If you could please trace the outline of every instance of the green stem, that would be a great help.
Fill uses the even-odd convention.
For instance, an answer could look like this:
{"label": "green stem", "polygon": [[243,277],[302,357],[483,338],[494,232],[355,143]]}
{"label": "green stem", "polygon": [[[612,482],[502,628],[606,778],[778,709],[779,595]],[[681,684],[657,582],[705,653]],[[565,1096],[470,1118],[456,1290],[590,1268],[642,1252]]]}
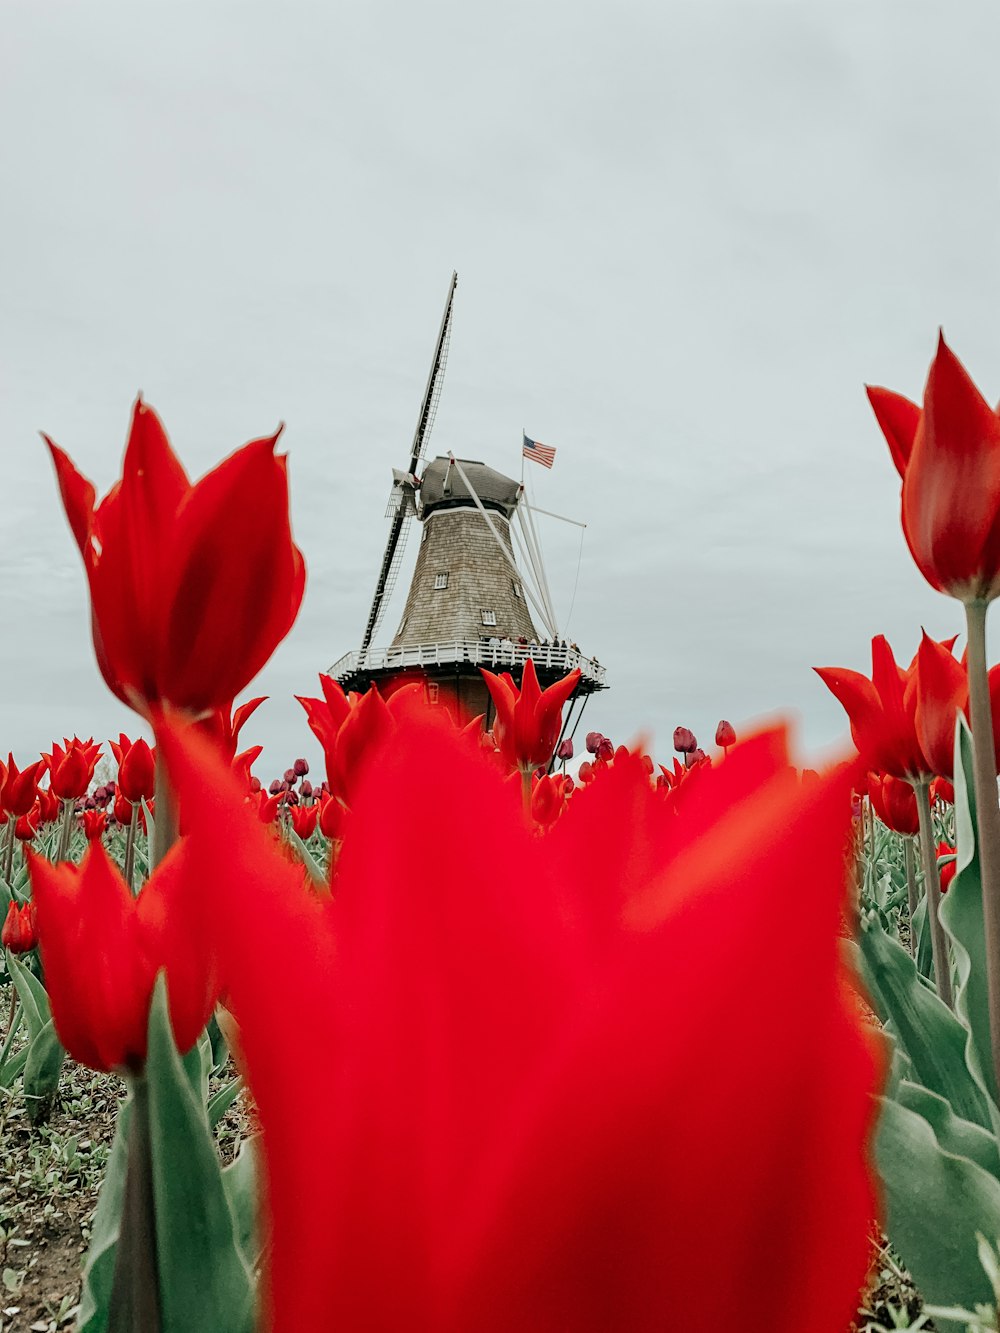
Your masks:
{"label": "green stem", "polygon": [[108,1311],[107,1333],[160,1333],[162,1323],[159,1305],[159,1288],[156,1251],[156,1233],[148,1091],[144,1075],[132,1079],[129,1110],[126,1175],[120,1225]]}
{"label": "green stem", "polygon": [[976,799],[986,961],[986,975],[992,1056],[997,1078],[1000,1083],[1000,807],[998,803],[993,726],[987,667],[985,627],[987,603],[978,601],[966,604],[970,713],[974,758],[974,785]]}
{"label": "green stem", "polygon": [[123,873],[130,890],[134,893],[134,875],[135,843],[137,834],[140,809],[139,804],[132,804],[131,809],[130,821],[127,833]]}
{"label": "green stem", "polygon": [[944,1003],[951,1007],[952,1003],[951,973],[947,942],[939,915],[939,906],[941,897],[929,797],[929,779],[913,782],[917,803],[920,832],[920,842],[923,865],[925,891],[927,902],[927,918],[931,936],[932,953],[937,993]]}
{"label": "green stem", "polygon": [[521,774],[523,806],[527,819],[531,821],[532,784],[532,780],[534,769],[526,770],[521,769]]}
{"label": "green stem", "polygon": [[69,847],[72,834],[72,829],[75,812],[75,804],[72,798],[63,798],[62,807],[62,815],[57,855],[56,860],[60,862],[68,858]]}
{"label": "green stem", "polygon": [[909,836],[904,836],[904,859],[907,887],[907,896],[910,925],[909,936],[909,950],[912,957],[916,957],[916,941],[914,923],[914,917],[918,904],[913,839]]}
{"label": "green stem", "polygon": [[14,815],[9,815],[6,827],[6,839],[4,851],[3,876],[6,883],[11,886],[12,880],[12,870],[15,835],[16,819]]}
{"label": "green stem", "polygon": [[155,796],[154,827],[150,850],[150,867],[151,871],[161,862],[178,836],[178,815],[175,797],[164,765],[158,753],[155,772]]}

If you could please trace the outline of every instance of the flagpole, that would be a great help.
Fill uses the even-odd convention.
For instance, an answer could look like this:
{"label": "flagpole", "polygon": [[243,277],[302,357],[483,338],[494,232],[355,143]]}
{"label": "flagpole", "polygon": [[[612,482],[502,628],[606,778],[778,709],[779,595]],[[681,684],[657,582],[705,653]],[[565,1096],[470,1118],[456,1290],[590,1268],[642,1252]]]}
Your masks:
{"label": "flagpole", "polygon": [[523,491],[524,481],[524,465],[525,461],[524,448],[524,441],[526,433],[524,431],[522,425],[522,441],[521,464],[521,485]]}

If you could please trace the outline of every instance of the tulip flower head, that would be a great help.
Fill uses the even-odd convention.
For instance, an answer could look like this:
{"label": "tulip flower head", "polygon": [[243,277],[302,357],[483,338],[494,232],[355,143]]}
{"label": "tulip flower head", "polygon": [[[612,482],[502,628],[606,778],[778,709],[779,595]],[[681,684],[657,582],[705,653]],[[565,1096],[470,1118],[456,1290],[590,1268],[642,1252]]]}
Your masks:
{"label": "tulip flower head", "polygon": [[964,602],[989,601],[1000,595],[1000,416],[982,396],[942,335],[926,381],[922,408],[894,391],[870,386],[868,396],[902,482],[902,528],[914,561],[931,586]]}
{"label": "tulip flower head", "polygon": [[483,669],[482,674],[496,710],[492,731],[501,755],[511,767],[526,773],[549,764],[558,742],[562,723],[562,708],[573,693],[581,677],[579,668],[541,691],[533,661],[529,658],[525,663],[520,689],[508,672],[499,676]]}
{"label": "tulip flower head", "polygon": [[166,970],[169,1010],[177,1047],[183,1052],[190,1048],[203,1030],[220,991],[204,931],[196,927],[200,915],[199,892],[182,844],[176,845],[156,868],[137,899],[132,896],[118,868],[99,841],[91,842],[79,867],[70,862],[50,863],[39,855],[27,854],[41,953],[55,1028],[71,1057],[97,1071],[138,1070],[145,1060],[149,1009],[156,975]]}
{"label": "tulip flower head", "polygon": [[908,835],[916,835],[919,830],[919,817],[915,793],[911,783],[887,774],[873,774],[868,777],[868,791],[874,812],[884,825],[898,833]]}
{"label": "tulip flower head", "polygon": [[0,807],[7,815],[17,817],[28,814],[36,800],[38,778],[45,767],[45,759],[40,759],[23,770],[19,770],[11,754],[9,754],[2,786],[0,786]]}
{"label": "tulip flower head", "polygon": [[52,752],[43,755],[49,772],[49,787],[53,794],[61,800],[71,799],[76,800],[84,796],[92,779],[96,765],[101,753],[100,745],[94,743],[92,738],[82,741],[75,737],[71,740],[64,738],[63,746],[53,743]]}
{"label": "tulip flower head", "polygon": [[118,742],[110,742],[118,767],[117,786],[122,797],[133,804],[152,799],[155,789],[155,752],[143,738],[132,741],[122,732]]}
{"label": "tulip flower head", "polygon": [[12,900],[9,904],[0,934],[0,945],[14,954],[22,954],[30,951],[37,946],[37,932],[35,908],[33,902],[19,904]]}
{"label": "tulip flower head", "polygon": [[726,750],[736,743],[736,737],[735,730],[731,723],[725,720],[721,720],[718,724],[715,736],[715,744]]}
{"label": "tulip flower head", "polygon": [[940,888],[942,895],[947,892],[957,872],[957,865],[956,848],[945,841],[937,844],[936,853],[940,879]]}
{"label": "tulip flower head", "polygon": [[259,671],[293,623],[302,599],[305,575],[303,558],[291,540],[285,458],[274,455],[279,434],[247,444],[192,486],[154,411],[139,398],[134,407],[121,478],[98,505],[94,485],[79,473],[64,451],[47,438],[69,524],[82,556],[90,590],[94,647],[99,667],[110,689],[124,702],[148,717],[155,705],[168,705],[197,717],[230,707],[232,700]]}
{"label": "tulip flower head", "polygon": [[[744,743],[719,769],[699,768],[702,798],[683,818],[667,820],[640,756],[627,757],[574,798],[544,838],[525,821],[520,789],[450,727],[403,718],[358,779],[333,898],[320,901],[255,824],[236,779],[193,733],[166,726],[157,736],[180,800],[191,812],[188,838],[202,898],[200,920],[219,939],[220,959],[260,1117],[269,1215],[265,1323],[272,1333],[324,1328],[487,1333],[742,1328],[749,1309],[774,1333],[841,1333],[865,1272],[874,1201],[865,1158],[878,1076],[869,1043],[847,994],[836,934],[846,892],[843,851],[849,816],[849,779],[840,772],[801,788],[776,735]],[[758,965],[772,935],[774,896],[807,859],[814,872],[809,894],[799,897],[781,970]],[[309,1068],[318,1132],[302,1134],[300,1085],[289,1071]],[[427,809],[447,812],[448,833],[426,857]],[[483,849],[503,849],[503,873],[484,873]],[[732,1134],[732,1089],[740,1089],[740,1134]],[[270,985],[259,986],[260,957],[269,957]],[[295,950],[274,951],[274,939],[294,939]]]}
{"label": "tulip flower head", "polygon": [[677,726],[673,734],[673,747],[679,753],[692,753],[698,748],[695,735],[689,728],[682,726]]}

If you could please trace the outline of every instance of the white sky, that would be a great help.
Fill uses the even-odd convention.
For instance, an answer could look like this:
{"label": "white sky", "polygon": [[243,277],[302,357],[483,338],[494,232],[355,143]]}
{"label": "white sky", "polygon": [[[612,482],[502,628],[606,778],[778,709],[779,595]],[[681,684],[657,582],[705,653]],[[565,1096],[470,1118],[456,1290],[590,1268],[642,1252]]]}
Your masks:
{"label": "white sky", "polygon": [[[995,69],[1000,13],[995,5],[833,0],[472,3],[66,3],[7,0],[0,12],[0,450],[0,745],[27,760],[62,733],[106,736],[138,726],[105,689],[93,663],[84,579],[37,430],[48,430],[104,492],[117,475],[130,405],[138,388],[162,414],[181,458],[195,476],[249,438],[287,421],[296,535],[310,570],[301,619],[251,691],[272,694],[244,737],[266,743],[263,776],[312,749],[293,693],[315,693],[316,673],[359,642],[383,547],[390,468],[404,466],[451,269],[460,271],[451,358],[430,454],[450,449],[517,474],[521,429],[560,450],[554,471],[532,470],[536,503],[589,522],[570,635],[608,666],[612,690],[590,702],[585,722],[619,739],[652,731],[664,762],[678,722],[708,742],[720,715],[740,724],[781,710],[799,715],[813,751],[846,734],[842,712],[809,667],[867,664],[870,636],[884,631],[908,660],[923,625],[940,637],[961,627],[960,609],[923,585],[898,531],[898,481],[862,393],[866,379],[919,395],[939,324],[990,398],[1000,395],[1000,104]],[[576,530],[550,524],[543,536],[556,598],[566,610],[577,564]]]}

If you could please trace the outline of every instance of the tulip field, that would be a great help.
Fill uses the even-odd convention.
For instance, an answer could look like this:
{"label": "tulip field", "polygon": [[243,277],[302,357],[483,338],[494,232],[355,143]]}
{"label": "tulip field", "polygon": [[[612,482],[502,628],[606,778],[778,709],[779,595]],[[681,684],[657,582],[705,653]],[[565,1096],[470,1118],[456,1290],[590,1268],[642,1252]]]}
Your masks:
{"label": "tulip field", "polygon": [[[1000,666],[989,668],[985,610],[1000,591],[1000,421],[942,339],[920,405],[881,387],[868,394],[902,481],[902,528],[920,574],[966,609],[944,642],[924,635],[911,662],[875,637],[870,675],[830,665],[816,671],[843,706],[855,748],[823,771],[795,767],[784,730],[720,725],[711,746],[678,725],[669,761],[592,732],[574,749],[561,727],[579,672],[542,688],[529,659],[521,680],[483,672],[495,714],[491,728],[428,701],[422,682],[351,695],[323,675],[301,718],[323,749],[323,773],[301,759],[262,782],[249,685],[295,622],[307,575],[289,526],[287,471],[275,437],[252,441],[192,485],[151,407],[135,403],[121,474],[102,499],[60,446],[47,439],[70,532],[82,558],[97,661],[109,689],[137,715],[132,737],[63,739],[0,764],[0,1161],[0,1333],[78,1328],[83,1333],[380,1333],[403,1329],[450,1333],[872,1333],[872,1329],[997,1330],[1000,1278]],[[222,515],[232,560],[219,560]]]}

